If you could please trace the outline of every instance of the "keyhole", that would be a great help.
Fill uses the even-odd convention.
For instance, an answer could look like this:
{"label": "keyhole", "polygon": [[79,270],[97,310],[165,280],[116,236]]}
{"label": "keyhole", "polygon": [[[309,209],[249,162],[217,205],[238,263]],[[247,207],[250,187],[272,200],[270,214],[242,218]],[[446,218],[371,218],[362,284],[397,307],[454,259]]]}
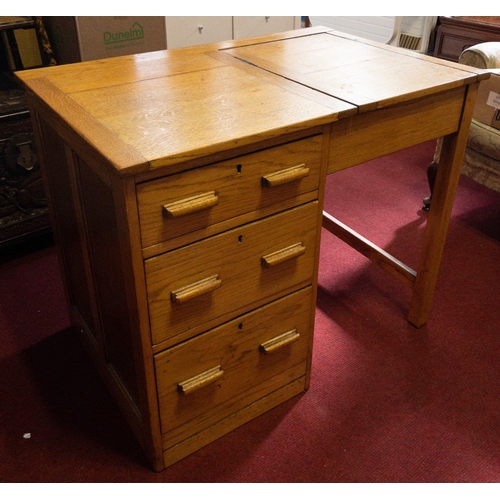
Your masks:
{"label": "keyhole", "polygon": [[239,235],[238,238],[239,243],[242,243],[243,237],[243,235]]}
{"label": "keyhole", "polygon": [[241,174],[242,169],[242,165],[240,164],[238,164],[237,167],[237,173],[240,174]]}

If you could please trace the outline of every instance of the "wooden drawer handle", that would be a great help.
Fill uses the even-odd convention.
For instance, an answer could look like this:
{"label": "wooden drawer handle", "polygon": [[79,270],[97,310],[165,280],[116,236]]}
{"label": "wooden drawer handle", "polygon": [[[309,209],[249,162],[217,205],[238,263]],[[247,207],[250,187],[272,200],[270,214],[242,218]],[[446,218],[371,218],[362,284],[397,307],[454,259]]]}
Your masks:
{"label": "wooden drawer handle", "polygon": [[307,176],[309,173],[309,168],[304,165],[306,164],[301,164],[296,166],[268,174],[262,177],[262,182],[264,186],[269,187],[273,187],[277,186],[297,180]]}
{"label": "wooden drawer handle", "polygon": [[295,342],[299,339],[300,335],[295,329],[292,330],[277,336],[263,343],[259,347],[260,351],[266,354],[270,354]]}
{"label": "wooden drawer handle", "polygon": [[218,204],[218,197],[215,191],[210,191],[172,202],[163,206],[163,213],[164,217],[169,218],[179,217],[200,211],[211,207]]}
{"label": "wooden drawer handle", "polygon": [[223,376],[224,372],[219,364],[218,366],[214,367],[193,377],[182,382],[178,383],[178,391],[183,394],[187,395],[195,391],[213,383]]}
{"label": "wooden drawer handle", "polygon": [[283,262],[296,258],[305,253],[305,247],[302,242],[298,243],[290,246],[275,252],[262,257],[261,259],[263,267],[269,268],[282,263]]}
{"label": "wooden drawer handle", "polygon": [[184,303],[192,299],[215,290],[220,287],[222,282],[216,274],[185,286],[177,290],[171,292],[171,298],[172,302],[180,303]]}

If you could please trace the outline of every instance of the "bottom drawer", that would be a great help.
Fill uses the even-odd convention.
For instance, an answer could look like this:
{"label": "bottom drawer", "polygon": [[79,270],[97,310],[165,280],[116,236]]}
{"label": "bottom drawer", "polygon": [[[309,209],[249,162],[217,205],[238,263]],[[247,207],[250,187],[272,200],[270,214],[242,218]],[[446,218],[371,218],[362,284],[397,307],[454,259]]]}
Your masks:
{"label": "bottom drawer", "polygon": [[165,449],[210,426],[283,386],[305,375],[310,342],[312,333],[311,316],[313,312],[312,287],[307,287],[183,343],[173,347],[155,356],[155,362],[160,409],[161,426]]}

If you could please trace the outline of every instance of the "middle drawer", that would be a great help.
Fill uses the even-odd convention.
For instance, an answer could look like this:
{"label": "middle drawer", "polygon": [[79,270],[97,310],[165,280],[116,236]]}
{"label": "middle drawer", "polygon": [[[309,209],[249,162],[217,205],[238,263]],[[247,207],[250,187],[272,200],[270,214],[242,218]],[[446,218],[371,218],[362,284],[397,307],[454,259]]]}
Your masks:
{"label": "middle drawer", "polygon": [[318,202],[312,202],[243,226],[150,259],[145,262],[147,288],[153,345],[168,341],[170,345],[183,340],[256,307],[310,283],[314,273],[318,224]]}

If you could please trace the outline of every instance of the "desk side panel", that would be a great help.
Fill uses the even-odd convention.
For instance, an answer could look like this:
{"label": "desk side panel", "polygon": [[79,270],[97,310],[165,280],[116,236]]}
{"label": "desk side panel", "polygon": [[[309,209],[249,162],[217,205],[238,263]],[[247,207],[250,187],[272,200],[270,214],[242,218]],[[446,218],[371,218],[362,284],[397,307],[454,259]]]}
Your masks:
{"label": "desk side panel", "polygon": [[158,469],[163,468],[163,456],[159,465],[150,450],[146,414],[148,410],[143,394],[144,377],[137,351],[138,334],[133,325],[137,324],[137,309],[129,306],[129,284],[127,280],[131,267],[120,245],[119,209],[115,205],[115,194],[112,188],[63,141],[55,130],[37,114],[36,119],[45,180],[48,189],[55,236],[58,248],[71,322],[80,335],[95,364],[137,437]]}
{"label": "desk side panel", "polygon": [[120,249],[115,207],[112,189],[103,182],[81,159],[77,157],[77,168],[81,202],[85,219],[85,224],[93,285],[99,310],[100,329],[102,333],[102,357],[124,385],[132,399],[137,403],[139,399],[135,366],[130,314],[134,313],[127,308],[126,287],[124,273],[125,266]]}
{"label": "desk side panel", "polygon": [[81,239],[81,233],[78,222],[77,212],[71,187],[72,183],[67,157],[67,148],[54,130],[43,119],[38,118],[38,129],[41,139],[39,146],[44,179],[49,197],[49,204],[53,229],[59,253],[61,271],[65,288],[71,316],[78,315],[81,322],[85,324],[88,331],[92,333],[93,341],[98,342],[95,333],[96,329],[90,289],[85,265],[86,259]]}

